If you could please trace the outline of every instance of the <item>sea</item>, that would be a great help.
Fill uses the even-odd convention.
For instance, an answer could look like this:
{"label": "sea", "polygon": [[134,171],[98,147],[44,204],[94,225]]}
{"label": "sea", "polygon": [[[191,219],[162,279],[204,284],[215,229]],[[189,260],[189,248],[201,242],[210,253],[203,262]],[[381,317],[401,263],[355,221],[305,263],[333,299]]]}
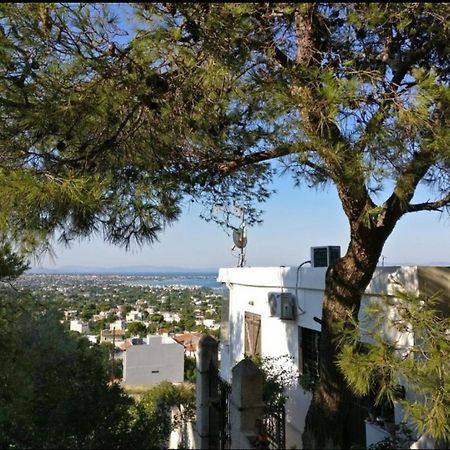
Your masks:
{"label": "sea", "polygon": [[163,286],[199,287],[204,287],[216,290],[221,290],[223,287],[221,283],[217,281],[217,272],[215,273],[156,273],[158,274],[126,273],[127,277],[132,277],[132,279],[128,279],[126,283],[130,285]]}

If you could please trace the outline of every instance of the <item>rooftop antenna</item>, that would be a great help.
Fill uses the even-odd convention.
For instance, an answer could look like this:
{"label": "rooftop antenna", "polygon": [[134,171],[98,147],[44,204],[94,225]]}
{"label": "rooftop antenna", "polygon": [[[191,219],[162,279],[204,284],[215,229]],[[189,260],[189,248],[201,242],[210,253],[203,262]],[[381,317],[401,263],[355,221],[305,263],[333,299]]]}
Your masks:
{"label": "rooftop antenna", "polygon": [[242,216],[241,224],[240,224],[239,228],[233,228],[233,239],[234,245],[232,249],[238,248],[240,250],[238,263],[237,267],[244,267],[246,260],[245,248],[247,244],[247,235],[245,219],[244,212],[241,208],[239,212],[240,212]]}

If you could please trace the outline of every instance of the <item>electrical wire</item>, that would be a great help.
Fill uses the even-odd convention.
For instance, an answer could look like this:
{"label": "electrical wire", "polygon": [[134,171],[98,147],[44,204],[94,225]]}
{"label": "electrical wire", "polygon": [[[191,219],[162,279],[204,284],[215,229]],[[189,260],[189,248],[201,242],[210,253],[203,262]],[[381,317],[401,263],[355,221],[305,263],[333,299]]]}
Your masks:
{"label": "electrical wire", "polygon": [[305,314],[305,312],[299,305],[298,289],[299,287],[299,274],[300,270],[303,266],[304,265],[308,263],[311,264],[311,260],[307,260],[303,262],[297,267],[296,280],[295,290],[296,300],[296,305],[299,312],[299,315],[301,315]]}

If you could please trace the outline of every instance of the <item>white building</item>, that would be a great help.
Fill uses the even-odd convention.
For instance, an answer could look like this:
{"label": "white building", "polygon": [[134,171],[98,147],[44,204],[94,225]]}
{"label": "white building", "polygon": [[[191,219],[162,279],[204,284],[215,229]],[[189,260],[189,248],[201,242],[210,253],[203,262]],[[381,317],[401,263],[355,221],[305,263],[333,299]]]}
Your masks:
{"label": "white building", "polygon": [[86,335],[86,337],[92,345],[93,344],[97,344],[99,340],[99,337],[96,335]]}
{"label": "white building", "polygon": [[124,339],[126,331],[122,329],[113,329],[111,330],[102,330],[101,329],[99,343],[106,342],[114,343],[115,346],[120,346]]}
{"label": "white building", "polygon": [[101,320],[107,317],[108,313],[105,311],[100,311],[99,314],[95,314],[92,316],[92,320],[95,321]]}
{"label": "white building", "polygon": [[112,330],[117,330],[126,329],[126,321],[122,319],[119,319],[109,324],[109,329]]}
{"label": "white building", "polygon": [[[259,353],[263,356],[275,356],[290,355],[301,374],[305,367],[317,365],[318,349],[318,339],[321,327],[319,319],[322,315],[322,301],[324,292],[326,267],[266,267],[262,268],[224,268],[219,271],[218,281],[225,283],[229,290],[228,324],[225,316],[222,320],[222,337],[220,347],[220,377],[231,383],[231,369],[247,354]],[[445,301],[450,305],[450,268],[438,267],[378,267],[363,297],[360,319],[367,302],[379,299],[386,295],[391,296],[398,287],[394,282],[398,280],[408,291],[430,295],[439,290],[446,292]],[[305,418],[311,399],[311,393],[298,386],[290,389],[286,406],[286,448],[301,448],[301,439]],[[361,417],[361,432],[365,433],[367,446],[390,436],[387,430],[376,424],[362,421],[366,417]],[[413,335],[405,333],[401,336],[391,336],[391,338],[398,339],[406,346],[413,344]],[[397,424],[402,418],[400,407],[395,406],[395,420]],[[406,396],[412,395],[406,387]]]}
{"label": "white building", "polygon": [[164,316],[164,321],[168,322],[169,323],[176,322],[180,321],[180,316],[178,313],[166,312],[162,312],[163,318]]}
{"label": "white building", "polygon": [[88,323],[82,321],[77,319],[70,321],[70,329],[71,331],[75,331],[81,334],[85,334],[89,333],[89,327]]}
{"label": "white building", "polygon": [[153,335],[147,337],[144,345],[134,345],[126,350],[123,360],[123,384],[128,386],[135,385],[150,385],[157,384],[163,381],[169,381],[175,383],[184,381],[184,347],[173,339],[166,336]]}
{"label": "white building", "polygon": [[132,310],[126,314],[126,321],[129,322],[138,321],[142,320],[142,313],[138,311],[134,310]]}
{"label": "white building", "polygon": [[77,310],[65,310],[64,312],[65,320],[67,320],[76,316],[78,312]]}
{"label": "white building", "polygon": [[215,323],[217,322],[213,319],[203,319],[203,321],[202,321],[204,326],[211,329],[218,329],[220,325],[221,324]]}

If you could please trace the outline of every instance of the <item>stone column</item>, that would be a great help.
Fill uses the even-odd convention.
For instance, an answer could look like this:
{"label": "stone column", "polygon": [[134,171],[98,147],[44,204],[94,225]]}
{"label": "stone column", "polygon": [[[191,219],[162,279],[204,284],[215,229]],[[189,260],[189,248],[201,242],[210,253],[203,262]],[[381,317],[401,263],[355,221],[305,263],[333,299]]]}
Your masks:
{"label": "stone column", "polygon": [[263,416],[264,409],[263,396],[263,375],[261,371],[250,359],[246,358],[239,362],[232,370],[232,377],[231,400],[230,410],[231,428],[231,449],[249,449],[254,448],[252,443],[259,434]]}
{"label": "stone column", "polygon": [[219,446],[219,415],[218,406],[219,402],[218,383],[218,342],[210,336],[205,334],[200,339],[198,343],[197,358],[196,389],[196,411],[195,444],[197,449],[217,449]]}

